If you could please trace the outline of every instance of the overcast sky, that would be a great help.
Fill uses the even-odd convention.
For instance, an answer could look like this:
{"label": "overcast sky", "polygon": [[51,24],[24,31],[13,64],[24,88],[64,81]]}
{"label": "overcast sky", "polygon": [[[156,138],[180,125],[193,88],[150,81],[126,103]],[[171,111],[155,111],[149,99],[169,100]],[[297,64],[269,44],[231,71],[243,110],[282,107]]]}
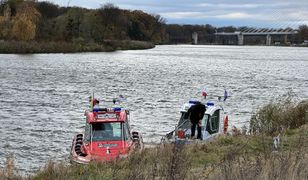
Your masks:
{"label": "overcast sky", "polygon": [[300,24],[308,24],[308,0],[189,0],[112,0],[48,0],[51,2],[64,6],[80,6],[88,8],[99,8],[102,4],[111,3],[123,9],[140,10],[153,14],[159,14],[166,19],[169,24],[173,23],[184,24],[210,24],[216,26],[229,26],[227,25],[240,26],[267,27],[273,27],[277,28],[284,27],[296,27]]}

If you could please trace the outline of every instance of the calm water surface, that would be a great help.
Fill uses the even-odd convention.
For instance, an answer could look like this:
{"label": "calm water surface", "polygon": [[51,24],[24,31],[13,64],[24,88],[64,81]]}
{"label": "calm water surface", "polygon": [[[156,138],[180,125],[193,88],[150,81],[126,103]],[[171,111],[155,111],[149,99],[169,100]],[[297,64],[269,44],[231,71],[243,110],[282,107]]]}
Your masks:
{"label": "calm water surface", "polygon": [[200,90],[207,86],[209,96],[222,95],[225,87],[230,93],[231,97],[224,107],[230,114],[229,118],[231,125],[241,126],[247,123],[252,113],[259,107],[276,97],[292,90],[301,98],[308,98],[308,48],[273,47],[219,46],[198,46],[182,45],[180,46],[157,46],[154,50],[124,51],[109,53],[53,54],[23,55],[0,55],[0,164],[3,168],[6,155],[10,153],[14,154],[17,166],[22,172],[33,172],[50,160],[60,160],[67,161],[73,135],[77,132],[82,131],[85,121],[83,114],[88,105],[88,97],[94,91],[99,98],[107,101],[120,94],[124,95],[127,99],[125,106],[131,109],[131,123],[134,129],[139,129],[144,134],[144,138],[147,143],[156,143],[160,141],[161,136],[173,129],[179,117],[179,110],[183,103],[192,98],[200,99]]}

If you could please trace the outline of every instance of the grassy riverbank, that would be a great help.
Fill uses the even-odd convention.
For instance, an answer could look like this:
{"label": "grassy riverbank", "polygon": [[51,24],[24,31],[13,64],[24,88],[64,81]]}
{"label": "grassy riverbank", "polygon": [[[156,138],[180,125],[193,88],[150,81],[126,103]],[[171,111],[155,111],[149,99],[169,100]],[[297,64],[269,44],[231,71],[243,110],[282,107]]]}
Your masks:
{"label": "grassy riverbank", "polygon": [[[281,138],[282,143],[277,151],[273,151],[272,137],[261,134],[260,135],[250,136],[241,135],[234,137],[229,136],[221,137],[216,141],[205,144],[200,144],[189,146],[181,146],[167,145],[145,150],[142,154],[134,154],[127,159],[121,160],[114,162],[98,164],[94,163],[89,165],[68,165],[64,163],[60,163],[50,162],[37,173],[27,179],[43,179],[47,180],[62,179],[214,179],[246,179],[308,179],[308,126],[306,125],[296,129],[287,131]],[[11,159],[7,163],[7,168],[0,172],[0,177],[5,180],[5,176],[15,179],[24,179],[15,170]]]}
{"label": "grassy riverbank", "polygon": [[[271,180],[292,179],[308,179],[308,101],[296,102],[288,97],[271,103],[261,108],[252,118],[252,122],[251,126],[255,128],[255,133],[248,135],[240,133],[234,136],[221,136],[216,140],[205,144],[185,145],[163,145],[147,149],[141,153],[132,154],[129,158],[107,163],[93,163],[89,165],[68,165],[63,162],[48,162],[40,171],[29,177],[21,177],[15,169],[13,158],[8,158],[6,164],[6,168],[0,171],[0,179],[34,179],[44,179],[48,180],[61,179],[211,179],[215,180],[219,179],[260,180],[267,179]],[[276,149],[273,145],[273,137],[279,136],[281,142]]]}
{"label": "grassy riverbank", "polygon": [[67,42],[41,42],[31,41],[27,42],[17,41],[0,41],[0,54],[17,54],[40,53],[65,53],[88,52],[107,52],[119,50],[127,50],[148,49],[156,47],[152,42],[138,41],[118,40],[116,41],[105,41],[101,44],[95,43],[71,42],[73,43]]}

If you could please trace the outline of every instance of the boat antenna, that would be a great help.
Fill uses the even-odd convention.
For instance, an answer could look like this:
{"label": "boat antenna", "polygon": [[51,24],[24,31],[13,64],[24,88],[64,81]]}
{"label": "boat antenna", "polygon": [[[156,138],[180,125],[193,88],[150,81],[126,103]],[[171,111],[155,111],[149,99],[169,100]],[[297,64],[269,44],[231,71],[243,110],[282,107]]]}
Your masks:
{"label": "boat antenna", "polygon": [[[93,133],[92,128],[93,128],[91,124],[90,127],[90,136],[91,134],[90,142],[91,144],[90,148],[92,152],[92,146],[93,142],[92,144],[93,138]],[[94,91],[92,91],[91,107],[91,109],[92,113],[93,111],[94,97]]]}
{"label": "boat antenna", "polygon": [[95,98],[94,95],[94,91],[92,91],[92,96],[91,107],[91,111],[93,111],[94,106],[94,102]]}
{"label": "boat antenna", "polygon": [[92,125],[90,125],[90,142],[91,146],[90,147],[92,153],[92,143],[93,145],[92,141],[93,135],[92,129]]}
{"label": "boat antenna", "polygon": [[122,149],[124,150],[125,149],[124,146],[125,137],[124,134],[124,123],[121,123],[122,128],[121,126],[122,132]]}

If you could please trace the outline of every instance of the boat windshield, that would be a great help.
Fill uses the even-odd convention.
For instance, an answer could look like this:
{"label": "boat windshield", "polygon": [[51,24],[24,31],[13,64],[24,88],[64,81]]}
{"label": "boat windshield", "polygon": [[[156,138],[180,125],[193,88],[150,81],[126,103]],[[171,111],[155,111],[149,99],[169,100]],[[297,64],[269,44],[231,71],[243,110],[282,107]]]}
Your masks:
{"label": "boat windshield", "polygon": [[185,129],[190,129],[191,127],[191,125],[189,117],[190,113],[184,112],[182,112],[182,114],[178,124],[178,128]]}
{"label": "boat windshield", "polygon": [[[105,122],[103,123],[95,123],[91,124],[92,128],[92,141],[113,141],[126,140],[128,139],[126,129],[128,129],[124,127],[124,123],[118,122]],[[88,140],[90,140],[89,138]]]}
{"label": "boat windshield", "polygon": [[[190,114],[186,112],[182,112],[182,114],[180,120],[178,124],[178,128],[185,129],[190,129],[191,127]],[[205,126],[208,120],[209,116],[208,114],[204,114],[204,116],[201,122],[202,122],[201,125],[203,127]]]}

